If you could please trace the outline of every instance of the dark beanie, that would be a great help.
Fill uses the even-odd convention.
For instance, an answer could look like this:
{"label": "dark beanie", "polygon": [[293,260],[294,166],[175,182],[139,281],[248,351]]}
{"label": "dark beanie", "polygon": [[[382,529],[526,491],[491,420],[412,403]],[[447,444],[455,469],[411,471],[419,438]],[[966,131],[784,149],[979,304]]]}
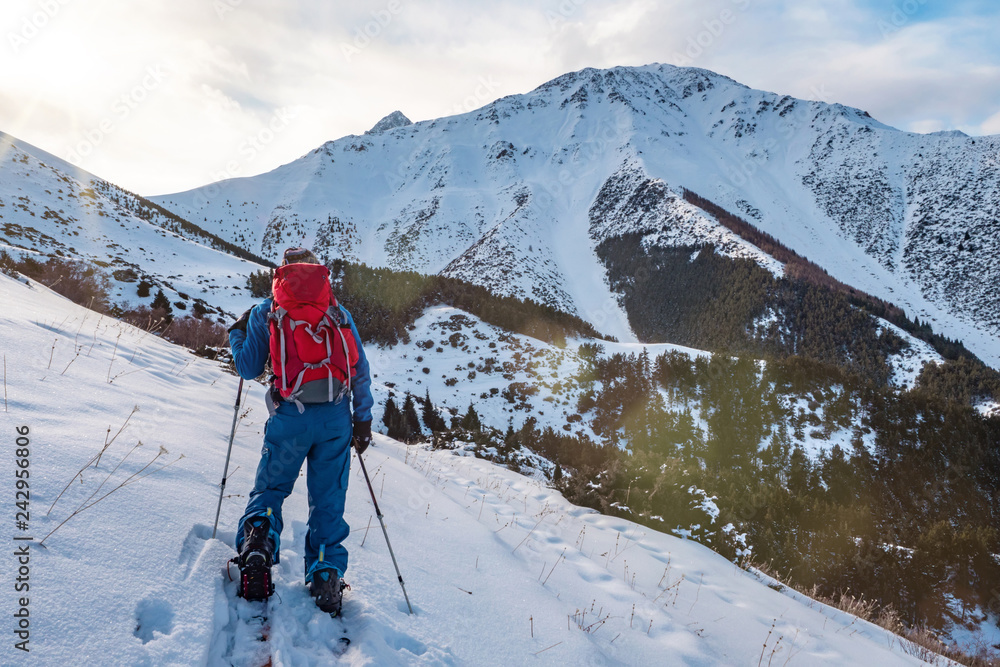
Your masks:
{"label": "dark beanie", "polygon": [[305,248],[300,247],[285,249],[282,261],[282,265],[297,263],[314,264],[321,264],[313,252]]}

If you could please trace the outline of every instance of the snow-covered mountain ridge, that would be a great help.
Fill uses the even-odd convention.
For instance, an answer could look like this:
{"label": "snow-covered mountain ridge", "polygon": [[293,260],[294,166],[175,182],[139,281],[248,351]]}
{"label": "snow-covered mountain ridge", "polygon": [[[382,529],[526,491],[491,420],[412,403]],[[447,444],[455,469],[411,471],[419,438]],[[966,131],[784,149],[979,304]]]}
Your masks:
{"label": "snow-covered mountain ridge", "polygon": [[20,140],[0,133],[0,248],[18,256],[57,255],[67,259],[82,260],[104,268],[112,282],[111,300],[134,305],[143,301],[135,289],[142,279],[162,290],[180,311],[199,304],[218,317],[244,308],[246,275],[262,267],[257,262],[232,255],[234,249],[143,199]]}
{"label": "snow-covered mountain ridge", "polygon": [[373,265],[451,275],[482,284],[499,293],[528,297],[577,314],[622,340],[635,340],[594,250],[601,238],[641,230],[650,244],[679,245],[711,242],[727,254],[754,257],[774,271],[776,263],[679,197],[686,188],[739,215],[848,284],[896,304],[949,337],[957,338],[992,365],[1000,365],[1000,308],[988,288],[999,281],[1000,137],[905,133],[878,122],[861,110],[754,90],[709,71],[663,65],[600,70],[587,69],[561,76],[526,94],[508,96],[473,112],[331,141],[298,160],[263,175],[226,181],[183,193],[154,198],[158,203],[228,240],[273,260],[288,243],[306,243],[328,258],[340,257]]}

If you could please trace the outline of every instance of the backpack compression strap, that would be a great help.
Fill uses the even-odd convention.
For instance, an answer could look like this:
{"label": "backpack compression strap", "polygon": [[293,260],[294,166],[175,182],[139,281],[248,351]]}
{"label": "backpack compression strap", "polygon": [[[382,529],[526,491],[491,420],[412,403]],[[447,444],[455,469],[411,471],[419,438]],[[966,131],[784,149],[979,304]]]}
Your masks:
{"label": "backpack compression strap", "polygon": [[[350,355],[347,341],[340,325],[340,309],[335,305],[326,310],[315,331],[307,320],[289,320],[289,327],[293,333],[297,327],[302,326],[315,343],[324,345],[326,349],[326,357],[317,363],[302,362],[303,368],[296,376],[293,386],[286,400],[294,401],[300,413],[304,412],[304,407],[298,398],[301,392],[301,385],[306,371],[312,369],[327,369],[328,397],[329,402],[338,401],[351,390]],[[334,396],[333,383],[333,352],[330,339],[329,329],[337,330],[344,348],[346,385],[338,395]],[[285,309],[277,306],[271,315],[275,319],[279,333],[282,395],[288,392],[288,381],[286,369],[286,344],[283,324],[289,312]],[[336,308],[336,325],[332,315]]]}

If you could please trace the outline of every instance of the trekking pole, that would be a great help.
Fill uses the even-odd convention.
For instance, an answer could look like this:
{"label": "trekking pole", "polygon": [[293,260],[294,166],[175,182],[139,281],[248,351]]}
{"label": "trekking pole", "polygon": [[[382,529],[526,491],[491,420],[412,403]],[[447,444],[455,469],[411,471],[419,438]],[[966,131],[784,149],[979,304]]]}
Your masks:
{"label": "trekking pole", "polygon": [[234,417],[227,452],[223,476],[221,481],[219,498],[215,520],[213,528],[212,539],[215,539],[221,508],[221,504],[226,485],[228,469],[238,416],[243,385],[244,380],[241,376],[234,408]]}
{"label": "trekking pole", "polygon": [[406,591],[403,578],[401,574],[388,537],[382,514],[380,510],[361,454],[359,452],[358,457],[376,511],[376,515],[380,523],[395,570],[410,614],[414,613]]}

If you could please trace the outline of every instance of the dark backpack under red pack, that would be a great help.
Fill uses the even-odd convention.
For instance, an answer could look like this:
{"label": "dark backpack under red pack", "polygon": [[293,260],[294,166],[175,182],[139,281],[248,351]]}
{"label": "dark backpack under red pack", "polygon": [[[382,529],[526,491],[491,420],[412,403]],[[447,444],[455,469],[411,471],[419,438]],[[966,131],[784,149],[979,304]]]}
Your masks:
{"label": "dark backpack under red pack", "polygon": [[[297,263],[282,266],[275,270],[272,287],[273,299],[269,320],[270,337],[269,346],[274,375],[274,386],[283,399],[293,401],[303,410],[300,399],[306,391],[314,400],[318,395],[324,398],[305,402],[338,401],[349,391],[359,357],[356,342],[350,327],[343,316],[331,289],[328,268],[321,265]],[[325,391],[317,392],[317,384],[324,385]]]}

